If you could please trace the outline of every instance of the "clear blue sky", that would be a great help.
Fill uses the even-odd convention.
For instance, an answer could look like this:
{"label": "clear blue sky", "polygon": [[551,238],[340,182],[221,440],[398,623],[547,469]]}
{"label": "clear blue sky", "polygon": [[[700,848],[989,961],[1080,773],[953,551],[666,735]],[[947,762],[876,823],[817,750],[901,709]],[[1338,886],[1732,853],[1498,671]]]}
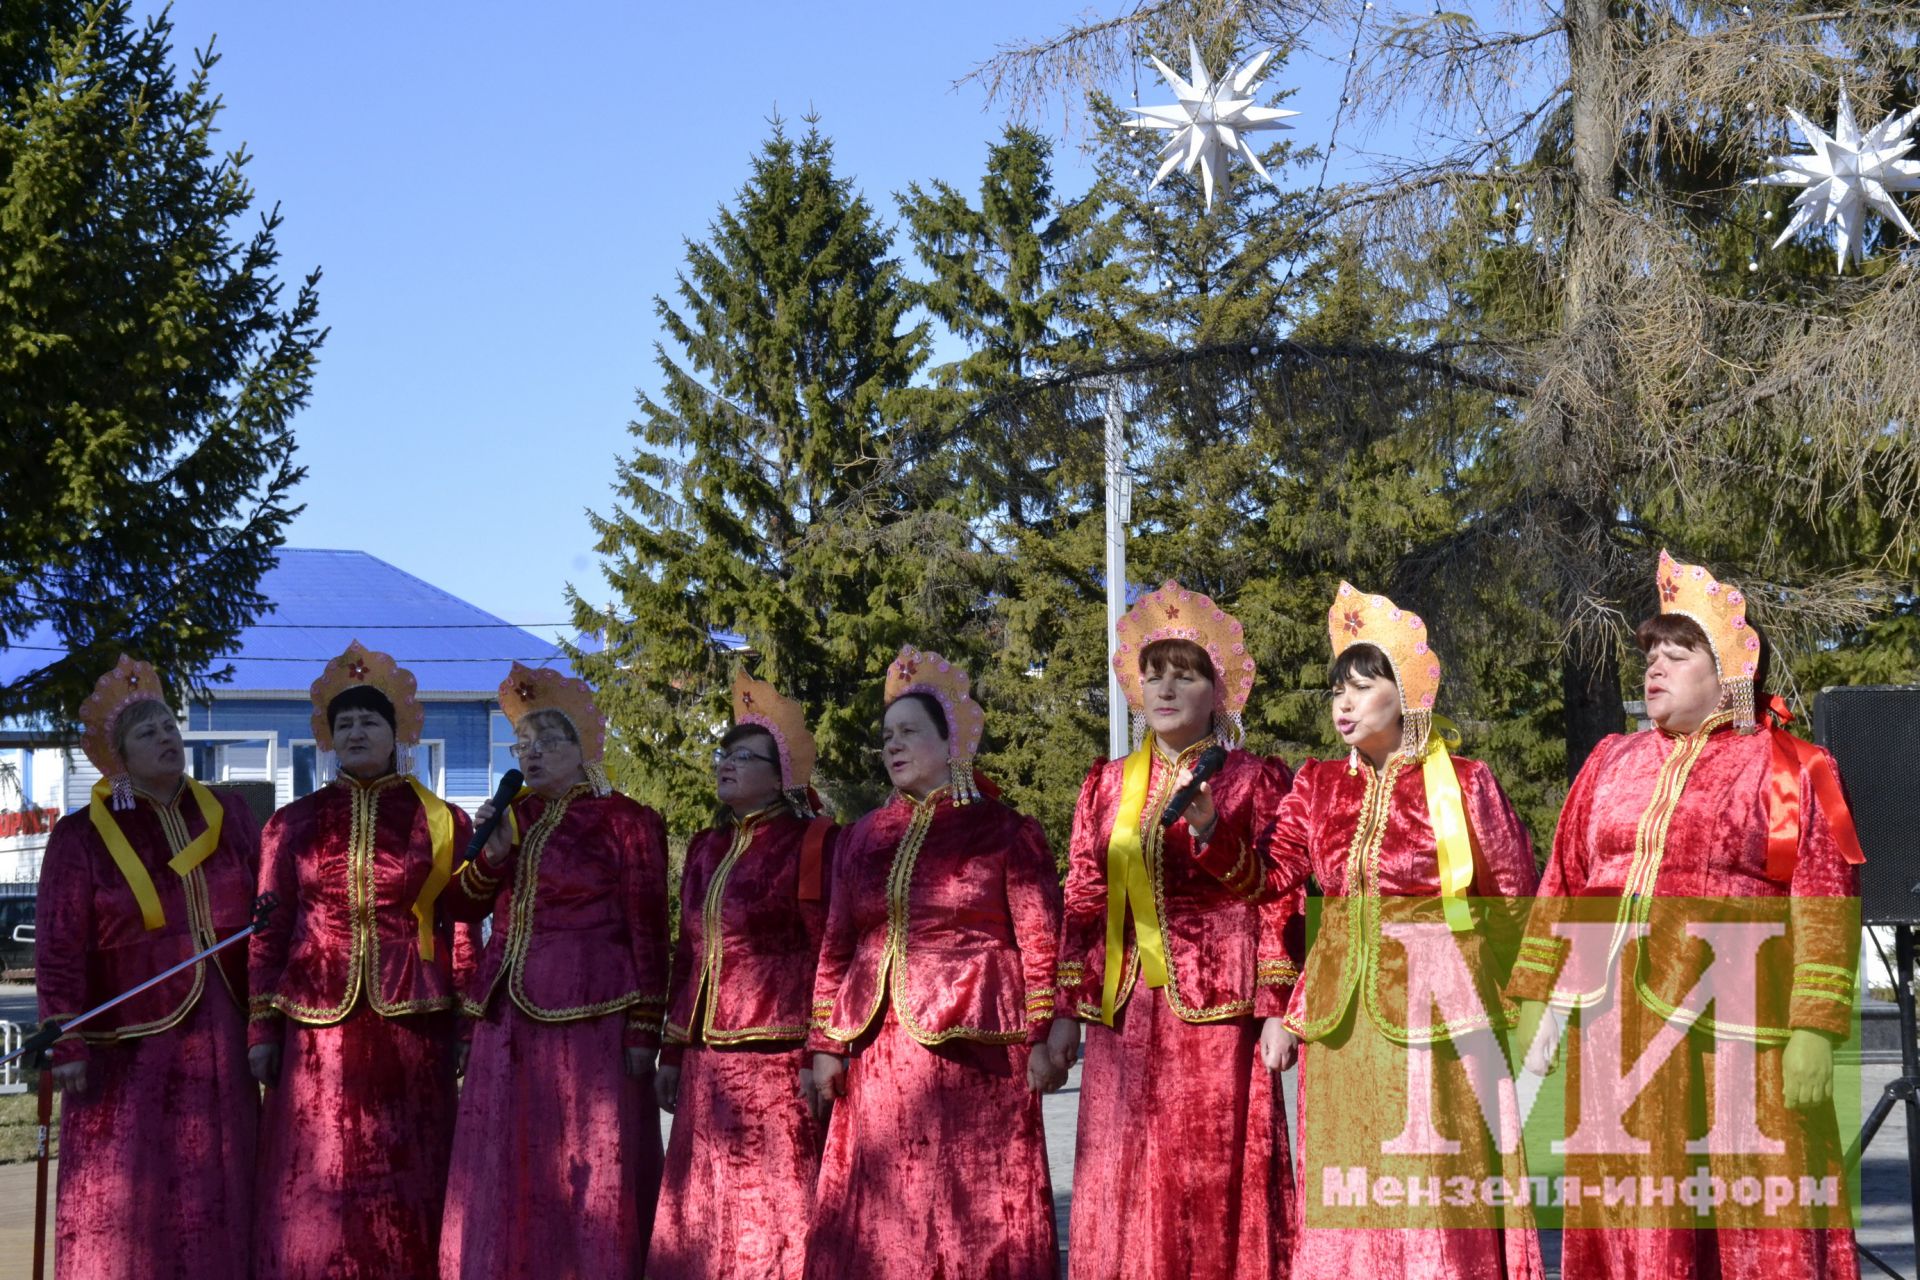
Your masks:
{"label": "clear blue sky", "polygon": [[[1003,40],[1049,34],[1085,7],[1085,0],[687,4],[263,3],[259,0],[178,0],[173,9],[179,60],[217,33],[225,144],[247,143],[261,202],[281,202],[284,276],[323,267],[321,319],[330,327],[310,407],[295,423],[307,476],[289,545],[366,550],[518,624],[560,621],[567,581],[594,600],[604,592],[583,510],[607,510],[615,457],[627,453],[635,387],[655,386],[653,296],[670,292],[685,238],[702,238],[715,209],[738,188],[776,110],[791,120],[817,109],[843,169],[890,223],[907,182],[940,177],[972,193],[989,143],[1007,121],[975,88],[952,85]],[[1324,59],[1302,54],[1275,82],[1299,87],[1300,139],[1322,141],[1338,91],[1337,71]],[[1076,147],[1061,145],[1061,190],[1082,183]],[[1172,100],[1143,74],[1142,101]]]}

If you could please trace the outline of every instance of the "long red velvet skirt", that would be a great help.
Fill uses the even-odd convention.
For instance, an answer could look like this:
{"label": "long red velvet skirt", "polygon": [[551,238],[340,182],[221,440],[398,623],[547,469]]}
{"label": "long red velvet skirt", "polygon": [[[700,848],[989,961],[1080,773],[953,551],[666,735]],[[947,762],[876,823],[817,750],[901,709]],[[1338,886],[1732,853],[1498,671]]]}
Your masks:
{"label": "long red velvet skirt", "polygon": [[[1524,1207],[1491,1206],[1477,1202],[1458,1208],[1373,1204],[1358,1215],[1358,1226],[1326,1209],[1327,1169],[1359,1169],[1446,1188],[1450,1178],[1469,1178],[1476,1187],[1497,1176],[1518,1187],[1524,1175],[1524,1158],[1517,1149],[1503,1155],[1493,1143],[1460,1052],[1453,1045],[1407,1048],[1388,1041],[1356,1001],[1341,1026],[1326,1039],[1301,1046],[1298,1071],[1301,1226],[1294,1246],[1294,1280],[1355,1276],[1376,1280],[1539,1280],[1545,1273],[1531,1212]],[[1410,1091],[1416,1079],[1426,1083],[1434,1132],[1460,1146],[1458,1155],[1386,1157],[1381,1150],[1407,1127]],[[1505,1061],[1490,1061],[1507,1113],[1517,1118],[1517,1103]],[[1489,1033],[1475,1045],[1499,1058],[1501,1051]],[[1417,1059],[1417,1074],[1409,1074],[1410,1059]]]}
{"label": "long red velvet skirt", "polygon": [[460,1101],[440,1247],[440,1275],[448,1280],[566,1275],[571,1280],[622,1280],[646,1275],[646,1240],[661,1168],[660,1124],[650,1082],[624,1074],[623,1012],[561,1023],[536,1022],[503,997],[476,1030]]}
{"label": "long red velvet skirt", "polygon": [[649,1261],[648,1280],[801,1280],[823,1136],[798,1094],[798,1072],[804,1056],[791,1045],[690,1048],[685,1052]]}
{"label": "long red velvet skirt", "polygon": [[258,1093],[246,1066],[246,1019],[215,975],[209,974],[209,987],[181,1023],[165,1032],[91,1049],[86,1093],[62,1095],[54,1271],[59,1280],[246,1279],[251,1225]]}
{"label": "long red velvet skirt", "polygon": [[1142,989],[1117,1013],[1114,1027],[1088,1026],[1082,1075],[1070,1229],[1069,1274],[1076,1280],[1280,1280],[1288,1274],[1293,1188],[1281,1085],[1257,1058],[1258,1024],[1250,1018],[1191,1025],[1176,1016],[1159,992]]}
{"label": "long red velvet skirt", "polygon": [[848,1095],[837,1102],[830,1121],[804,1275],[809,1280],[1051,1280],[1057,1275],[1057,1240],[1039,1097],[1026,1088],[1027,1048],[958,1041],[928,1048],[902,1031],[889,1008],[882,1028],[848,1066]]}
{"label": "long red velvet skirt", "polygon": [[286,1021],[279,1083],[267,1090],[261,1125],[254,1253],[254,1280],[380,1280],[433,1276],[437,1271],[440,1222],[455,1116],[454,1015],[445,1012],[385,1018],[361,1001],[343,1022],[325,1027]]}
{"label": "long red velvet skirt", "polygon": [[[1729,1181],[1753,1173],[1832,1176],[1840,1189],[1832,1225],[1794,1229],[1744,1226],[1740,1207],[1727,1203],[1717,1213],[1717,1225],[1706,1229],[1575,1225],[1580,1215],[1568,1210],[1560,1274],[1567,1280],[1637,1280],[1641,1277],[1681,1280],[1858,1280],[1861,1272],[1851,1229],[1843,1143],[1833,1105],[1806,1113],[1788,1112],[1781,1103],[1782,1048],[1763,1048],[1754,1053],[1754,1078],[1761,1104],[1756,1109],[1764,1132],[1785,1144],[1776,1166],[1752,1158],[1688,1156],[1680,1145],[1707,1132],[1715,1075],[1715,1048],[1708,1037],[1694,1034],[1671,1054],[1636,1100],[1621,1112],[1626,1131],[1649,1142],[1656,1154],[1648,1163],[1653,1170],[1706,1167]],[[1628,1008],[1629,1053],[1637,1054],[1661,1023],[1636,1000]],[[1568,1156],[1565,1173],[1582,1176],[1591,1186],[1612,1169],[1587,1156]],[[1572,1096],[1582,1098],[1580,1038],[1571,1035],[1566,1056]],[[1585,1203],[1586,1223],[1620,1217]],[[1760,1216],[1749,1209],[1746,1221]]]}

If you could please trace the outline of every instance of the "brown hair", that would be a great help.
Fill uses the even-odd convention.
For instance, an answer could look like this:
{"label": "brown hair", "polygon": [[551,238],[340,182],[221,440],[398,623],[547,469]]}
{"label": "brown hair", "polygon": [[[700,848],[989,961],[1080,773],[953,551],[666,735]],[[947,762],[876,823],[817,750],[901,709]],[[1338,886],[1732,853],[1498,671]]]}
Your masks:
{"label": "brown hair", "polygon": [[1142,648],[1139,655],[1139,668],[1143,676],[1188,671],[1199,675],[1211,684],[1218,684],[1217,674],[1208,653],[1194,641],[1180,638],[1163,638],[1149,643]]}
{"label": "brown hair", "polygon": [[886,711],[898,703],[911,700],[922,705],[942,741],[947,741],[950,737],[950,729],[944,710],[938,698],[926,691],[913,690],[902,694],[887,704],[883,711],[883,722]]}
{"label": "brown hair", "polygon": [[770,731],[763,725],[752,723],[742,723],[730,727],[720,740],[719,748],[724,751],[728,751],[750,738],[758,737],[765,738],[767,742],[767,755],[778,765],[778,742]]}
{"label": "brown hair", "polygon": [[579,738],[576,730],[570,719],[559,710],[550,707],[536,710],[525,715],[515,727],[517,733],[524,732],[530,737],[537,737],[544,729],[558,729],[570,744],[579,745]]}
{"label": "brown hair", "polygon": [[1337,690],[1351,678],[1372,679],[1386,679],[1397,684],[1391,664],[1384,651],[1374,644],[1362,642],[1349,645],[1331,665],[1329,677],[1330,687]]}
{"label": "brown hair", "polygon": [[[1705,632],[1692,618],[1676,613],[1660,613],[1647,618],[1634,630],[1634,642],[1642,654],[1647,655],[1655,645],[1665,643],[1691,650],[1712,653],[1712,646]],[[1748,628],[1761,642],[1756,655],[1753,685],[1757,697],[1766,690],[1769,671],[1771,646],[1763,632],[1749,622]],[[1722,678],[1727,673],[1721,668]]]}
{"label": "brown hair", "polygon": [[144,698],[125,707],[114,722],[112,733],[112,745],[115,753],[124,761],[127,740],[133,729],[150,721],[162,718],[175,719],[172,710],[165,701],[155,698]]}

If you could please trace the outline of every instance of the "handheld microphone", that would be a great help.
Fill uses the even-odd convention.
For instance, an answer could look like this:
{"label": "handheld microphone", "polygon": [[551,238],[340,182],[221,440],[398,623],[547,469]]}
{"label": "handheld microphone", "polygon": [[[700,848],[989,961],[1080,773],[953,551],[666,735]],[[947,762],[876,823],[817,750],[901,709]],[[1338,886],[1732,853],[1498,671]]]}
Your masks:
{"label": "handheld microphone", "polygon": [[519,792],[524,782],[523,774],[518,768],[510,769],[502,776],[491,801],[494,811],[491,817],[476,828],[466,852],[466,858],[470,861],[478,857],[503,818],[512,800]]}
{"label": "handheld microphone", "polygon": [[1218,743],[1205,750],[1194,764],[1189,782],[1171,797],[1161,817],[1162,827],[1170,827],[1198,795],[1201,786],[1222,767],[1227,758],[1227,749]]}

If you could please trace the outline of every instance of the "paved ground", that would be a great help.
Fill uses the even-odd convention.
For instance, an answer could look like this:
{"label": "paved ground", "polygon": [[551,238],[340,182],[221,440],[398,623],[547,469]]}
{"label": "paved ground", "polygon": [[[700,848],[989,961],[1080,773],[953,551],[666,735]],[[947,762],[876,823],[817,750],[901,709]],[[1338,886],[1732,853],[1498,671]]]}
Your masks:
{"label": "paved ground", "polygon": [[[1909,1202],[1905,1116],[1897,1107],[1863,1160],[1863,1211],[1860,1240],[1881,1255],[1902,1277],[1915,1277],[1916,1260]],[[0,1165],[0,1280],[13,1280],[30,1275],[32,1205],[35,1173],[30,1164]],[[1079,1075],[1077,1067],[1065,1088],[1045,1101],[1044,1110],[1057,1213],[1063,1247],[1071,1186]],[[1896,1065],[1870,1064],[1861,1069],[1862,1114],[1899,1073]],[[1558,1241],[1548,1232],[1542,1242],[1553,1274],[1557,1274]],[[1291,1121],[1293,1078],[1289,1076],[1286,1084]],[[1863,1275],[1879,1274],[1863,1261]],[[5,1008],[5,991],[0,989],[0,1009]]]}

